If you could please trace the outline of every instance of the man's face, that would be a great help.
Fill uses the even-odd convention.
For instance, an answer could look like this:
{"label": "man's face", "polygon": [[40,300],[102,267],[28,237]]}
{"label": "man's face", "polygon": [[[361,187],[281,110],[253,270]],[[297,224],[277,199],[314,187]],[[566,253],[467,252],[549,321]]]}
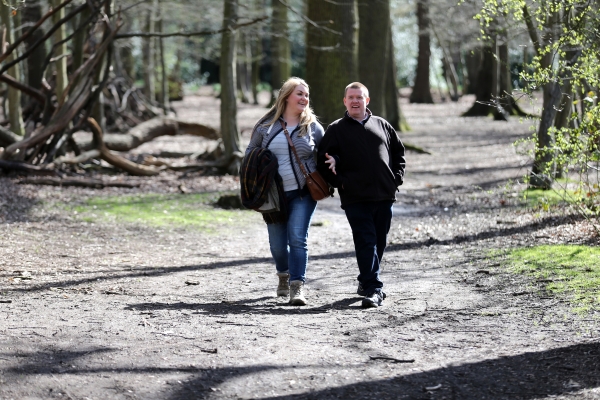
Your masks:
{"label": "man's face", "polygon": [[346,92],[345,96],[343,100],[349,115],[353,118],[360,120],[364,119],[366,115],[366,108],[369,103],[370,99],[367,95],[364,89],[348,88]]}

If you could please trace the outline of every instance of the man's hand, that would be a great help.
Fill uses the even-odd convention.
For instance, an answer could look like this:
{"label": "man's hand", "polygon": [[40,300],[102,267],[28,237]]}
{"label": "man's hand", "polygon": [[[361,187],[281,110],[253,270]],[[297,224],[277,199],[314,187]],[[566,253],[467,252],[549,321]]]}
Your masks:
{"label": "man's hand", "polygon": [[325,153],[327,160],[324,162],[330,165],[329,166],[328,168],[336,175],[337,175],[335,167],[336,163],[336,162],[335,158],[331,156],[327,153]]}

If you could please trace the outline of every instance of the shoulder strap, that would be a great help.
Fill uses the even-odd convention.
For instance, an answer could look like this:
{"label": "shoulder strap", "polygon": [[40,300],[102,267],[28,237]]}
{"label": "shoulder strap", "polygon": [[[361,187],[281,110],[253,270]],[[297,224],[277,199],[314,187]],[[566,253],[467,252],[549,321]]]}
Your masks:
{"label": "shoulder strap", "polygon": [[297,153],[289,134],[287,129],[283,121],[280,121],[282,127],[287,139],[289,145],[303,174],[305,178],[309,175],[306,170],[300,158]]}

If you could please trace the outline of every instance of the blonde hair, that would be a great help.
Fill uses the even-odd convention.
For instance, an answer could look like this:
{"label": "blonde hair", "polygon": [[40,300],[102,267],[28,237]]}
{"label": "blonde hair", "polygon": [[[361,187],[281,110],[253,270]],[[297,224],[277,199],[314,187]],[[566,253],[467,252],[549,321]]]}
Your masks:
{"label": "blonde hair", "polygon": [[[298,85],[302,85],[309,89],[308,84],[303,79],[296,77],[291,77],[284,82],[278,93],[275,103],[267,113],[261,118],[262,124],[267,126],[272,125],[277,122],[284,112],[286,107],[286,101]],[[314,122],[317,122],[317,118],[312,109],[309,104],[300,115],[299,128],[300,126],[300,132],[299,136],[303,136],[307,134],[309,125]]]}
{"label": "blonde hair", "polygon": [[346,86],[345,90],[344,97],[346,97],[347,91],[349,89],[362,89],[365,93],[365,97],[369,97],[369,91],[367,87],[363,84],[359,82],[353,82]]}

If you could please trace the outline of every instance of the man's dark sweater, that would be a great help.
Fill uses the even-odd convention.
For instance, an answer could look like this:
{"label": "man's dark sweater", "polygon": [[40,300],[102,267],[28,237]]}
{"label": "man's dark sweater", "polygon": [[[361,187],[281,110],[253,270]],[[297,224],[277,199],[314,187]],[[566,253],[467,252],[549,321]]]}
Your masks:
{"label": "man's dark sweater", "polygon": [[[344,117],[330,124],[319,146],[318,153],[318,169],[327,181],[333,186],[337,188],[340,195],[342,208],[355,202],[395,200],[395,194],[398,186],[402,184],[405,166],[404,147],[396,132],[390,124],[382,118],[370,115],[366,121],[360,122],[352,118],[347,113]],[[337,175],[333,174],[326,163],[326,153],[336,159],[335,167]]]}

